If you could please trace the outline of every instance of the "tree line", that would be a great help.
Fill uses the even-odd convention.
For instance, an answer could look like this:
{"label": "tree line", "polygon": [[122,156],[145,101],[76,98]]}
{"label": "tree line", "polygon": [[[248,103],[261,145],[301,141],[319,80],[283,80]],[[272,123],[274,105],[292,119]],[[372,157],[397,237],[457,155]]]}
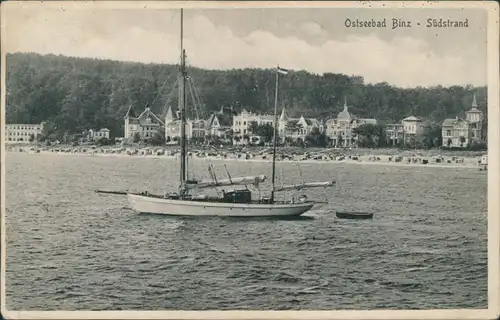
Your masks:
{"label": "tree line", "polygon": [[[175,109],[177,102],[177,91],[175,87],[178,69],[177,65],[135,63],[30,53],[7,54],[6,87],[6,123],[38,123],[45,121],[50,123],[50,134],[57,138],[91,129],[109,128],[111,137],[123,136],[123,118],[131,104],[138,113],[147,106],[163,117],[169,104]],[[424,117],[435,127],[439,127],[445,118],[460,116],[471,107],[472,95],[476,92],[479,108],[487,115],[486,88],[469,86],[398,88],[387,83],[365,84],[362,76],[349,76],[342,74],[327,73],[320,75],[304,71],[292,71],[280,79],[280,109],[285,106],[289,116],[296,117],[304,116],[325,121],[336,116],[342,109],[345,96],[351,113],[362,118],[372,118],[395,123],[410,115]],[[196,88],[188,88],[188,110],[194,110],[196,106],[205,117],[225,106],[239,112],[243,109],[257,113],[271,113],[274,108],[274,71],[270,69],[209,70],[189,67],[189,74]],[[188,112],[188,116],[194,117],[194,111]]]}

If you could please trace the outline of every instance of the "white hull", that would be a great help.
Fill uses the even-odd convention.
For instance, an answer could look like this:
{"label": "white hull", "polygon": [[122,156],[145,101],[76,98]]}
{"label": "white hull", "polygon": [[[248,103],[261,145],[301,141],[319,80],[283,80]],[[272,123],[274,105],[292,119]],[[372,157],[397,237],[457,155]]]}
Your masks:
{"label": "white hull", "polygon": [[256,217],[279,216],[298,216],[309,210],[314,206],[314,202],[279,204],[241,204],[179,200],[157,198],[133,194],[127,194],[130,203],[133,209],[140,213],[149,213],[169,215],[188,216],[216,216],[239,217]]}

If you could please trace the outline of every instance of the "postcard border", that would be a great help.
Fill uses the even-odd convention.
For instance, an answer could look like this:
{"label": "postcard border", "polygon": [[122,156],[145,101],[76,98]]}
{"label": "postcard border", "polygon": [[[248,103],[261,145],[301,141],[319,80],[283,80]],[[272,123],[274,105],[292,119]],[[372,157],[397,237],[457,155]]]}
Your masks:
{"label": "postcard border", "polygon": [[[85,2],[63,1],[16,1],[0,3],[1,15],[1,73],[0,152],[1,180],[0,184],[1,236],[1,263],[0,303],[3,317],[13,319],[183,319],[403,319],[492,319],[500,317],[500,301],[500,231],[499,205],[500,183],[500,129],[499,89],[500,85],[499,74],[499,5],[494,1],[420,2],[387,2],[383,1],[367,2],[274,1],[265,2],[251,1],[170,1],[142,2],[124,1],[105,1]],[[39,6],[41,2],[45,5],[62,7],[67,3],[82,7],[94,5],[117,8],[135,8],[142,6],[152,9],[167,8],[205,8],[308,7],[392,8],[484,8],[488,13],[487,48],[488,92],[488,211],[488,309],[402,310],[377,310],[319,311],[306,310],[294,311],[42,311],[10,311],[5,308],[6,299],[5,276],[6,259],[5,234],[5,129],[5,34],[5,6]]]}

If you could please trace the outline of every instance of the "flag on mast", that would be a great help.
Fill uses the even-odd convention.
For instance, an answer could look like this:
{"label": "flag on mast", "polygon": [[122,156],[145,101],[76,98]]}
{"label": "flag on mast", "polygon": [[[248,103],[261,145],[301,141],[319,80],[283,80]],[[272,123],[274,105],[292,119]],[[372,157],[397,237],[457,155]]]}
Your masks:
{"label": "flag on mast", "polygon": [[287,73],[288,75],[288,70],[283,68],[281,68],[278,66],[276,70],[277,70],[278,73],[286,75]]}

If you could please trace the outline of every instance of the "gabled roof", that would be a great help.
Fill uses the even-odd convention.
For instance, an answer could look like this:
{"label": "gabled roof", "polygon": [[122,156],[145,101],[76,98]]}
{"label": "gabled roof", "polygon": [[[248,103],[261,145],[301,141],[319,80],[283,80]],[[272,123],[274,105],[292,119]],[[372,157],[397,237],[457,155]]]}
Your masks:
{"label": "gabled roof", "polygon": [[320,121],[318,119],[312,118],[305,118],[306,122],[309,126],[312,125],[320,125]]}
{"label": "gabled roof", "polygon": [[443,121],[442,125],[443,127],[452,126],[459,122],[465,122],[469,123],[470,122],[465,119],[461,119],[463,118],[455,117],[457,118],[448,118]]}
{"label": "gabled roof", "polygon": [[146,107],[144,111],[137,117],[138,120],[140,125],[146,124],[146,119],[148,116],[151,117],[157,121],[159,125],[164,125],[164,122],[159,118],[151,111],[149,107]]}
{"label": "gabled roof", "polygon": [[170,120],[174,120],[175,118],[173,114],[171,106],[169,106],[167,110],[165,118]]}
{"label": "gabled roof", "polygon": [[233,125],[232,112],[231,114],[216,112],[218,113],[213,113],[209,118],[207,122],[209,127],[213,126],[215,120],[216,118],[218,122],[221,127],[229,127]]}
{"label": "gabled roof", "polygon": [[216,117],[217,117],[215,113],[214,113],[208,118],[207,123],[209,127],[211,127]]}
{"label": "gabled roof", "polygon": [[282,121],[286,120],[287,118],[285,111],[285,107],[283,107],[279,120]]}

